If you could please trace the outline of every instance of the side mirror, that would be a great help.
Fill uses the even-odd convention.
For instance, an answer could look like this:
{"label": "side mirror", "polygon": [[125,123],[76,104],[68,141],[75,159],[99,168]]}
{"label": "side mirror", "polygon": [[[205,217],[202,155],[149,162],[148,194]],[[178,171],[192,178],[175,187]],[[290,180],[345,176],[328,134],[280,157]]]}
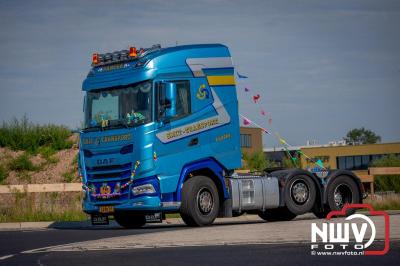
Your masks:
{"label": "side mirror", "polygon": [[176,116],[176,102],[177,90],[176,85],[177,84],[168,82],[166,83],[165,84],[165,109],[165,117],[167,118],[171,118]]}

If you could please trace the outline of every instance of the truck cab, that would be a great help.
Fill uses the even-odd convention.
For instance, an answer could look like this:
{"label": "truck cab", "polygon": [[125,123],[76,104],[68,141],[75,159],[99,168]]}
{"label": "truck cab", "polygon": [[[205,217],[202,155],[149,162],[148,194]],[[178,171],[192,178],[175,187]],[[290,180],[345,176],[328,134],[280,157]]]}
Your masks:
{"label": "truck cab", "polygon": [[[131,47],[127,50],[103,54],[93,54],[92,67],[83,83],[84,99],[84,128],[80,131],[79,169],[84,189],[83,210],[92,216],[92,223],[106,223],[111,214],[120,225],[129,228],[139,227],[150,221],[161,221],[165,213],[179,212],[188,225],[200,226],[211,224],[218,215],[224,217],[238,213],[255,211],[263,216],[268,208],[280,213],[295,215],[312,210],[309,206],[324,212],[329,204],[324,198],[326,194],[324,184],[314,175],[300,171],[296,176],[305,176],[306,181],[300,178],[292,186],[292,191],[286,192],[285,182],[290,183],[292,171],[254,175],[239,176],[233,171],[241,166],[238,105],[232,59],[228,48],[220,44],[202,44],[163,48],[159,45],[138,49]],[[351,175],[354,184],[350,186],[351,198],[347,198],[347,202],[360,201],[359,181]],[[295,193],[304,197],[297,203],[308,206],[297,212],[290,207],[290,199],[296,201],[296,194],[285,199],[284,193]]]}

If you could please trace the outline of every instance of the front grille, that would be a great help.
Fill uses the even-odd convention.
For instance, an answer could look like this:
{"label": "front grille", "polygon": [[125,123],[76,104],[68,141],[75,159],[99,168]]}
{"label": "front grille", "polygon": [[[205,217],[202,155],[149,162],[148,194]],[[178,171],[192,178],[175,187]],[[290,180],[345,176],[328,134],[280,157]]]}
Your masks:
{"label": "front grille", "polygon": [[116,170],[123,171],[130,170],[132,166],[132,163],[126,163],[128,164],[118,165],[103,166],[93,167],[86,167],[87,171],[93,173],[104,171]]}
{"label": "front grille", "polygon": [[[90,193],[92,201],[96,202],[100,202],[120,200],[127,200],[129,197],[129,186],[122,189],[120,187],[129,181],[131,177],[132,163],[126,163],[128,164],[107,166],[87,167],[87,172],[88,186],[96,189],[95,191]],[[101,194],[101,190],[106,190],[110,194],[114,193],[119,186],[119,192],[121,195],[110,198],[100,198],[92,194]]]}

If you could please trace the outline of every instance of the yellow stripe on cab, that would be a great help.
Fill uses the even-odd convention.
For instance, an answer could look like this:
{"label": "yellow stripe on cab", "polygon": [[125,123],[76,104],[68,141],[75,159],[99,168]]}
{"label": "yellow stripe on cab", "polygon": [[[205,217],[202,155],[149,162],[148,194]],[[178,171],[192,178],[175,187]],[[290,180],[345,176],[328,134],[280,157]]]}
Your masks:
{"label": "yellow stripe on cab", "polygon": [[209,86],[213,86],[230,85],[235,85],[235,79],[233,75],[226,75],[222,76],[207,76],[207,81],[208,79]]}

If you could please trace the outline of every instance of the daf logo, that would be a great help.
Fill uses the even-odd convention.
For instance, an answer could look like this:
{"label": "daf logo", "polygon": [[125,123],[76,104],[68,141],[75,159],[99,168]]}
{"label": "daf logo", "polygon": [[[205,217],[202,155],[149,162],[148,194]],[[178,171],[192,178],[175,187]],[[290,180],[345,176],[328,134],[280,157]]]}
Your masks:
{"label": "daf logo", "polygon": [[109,165],[114,163],[116,159],[114,158],[107,158],[105,159],[98,159],[96,163],[98,164],[96,165]]}

